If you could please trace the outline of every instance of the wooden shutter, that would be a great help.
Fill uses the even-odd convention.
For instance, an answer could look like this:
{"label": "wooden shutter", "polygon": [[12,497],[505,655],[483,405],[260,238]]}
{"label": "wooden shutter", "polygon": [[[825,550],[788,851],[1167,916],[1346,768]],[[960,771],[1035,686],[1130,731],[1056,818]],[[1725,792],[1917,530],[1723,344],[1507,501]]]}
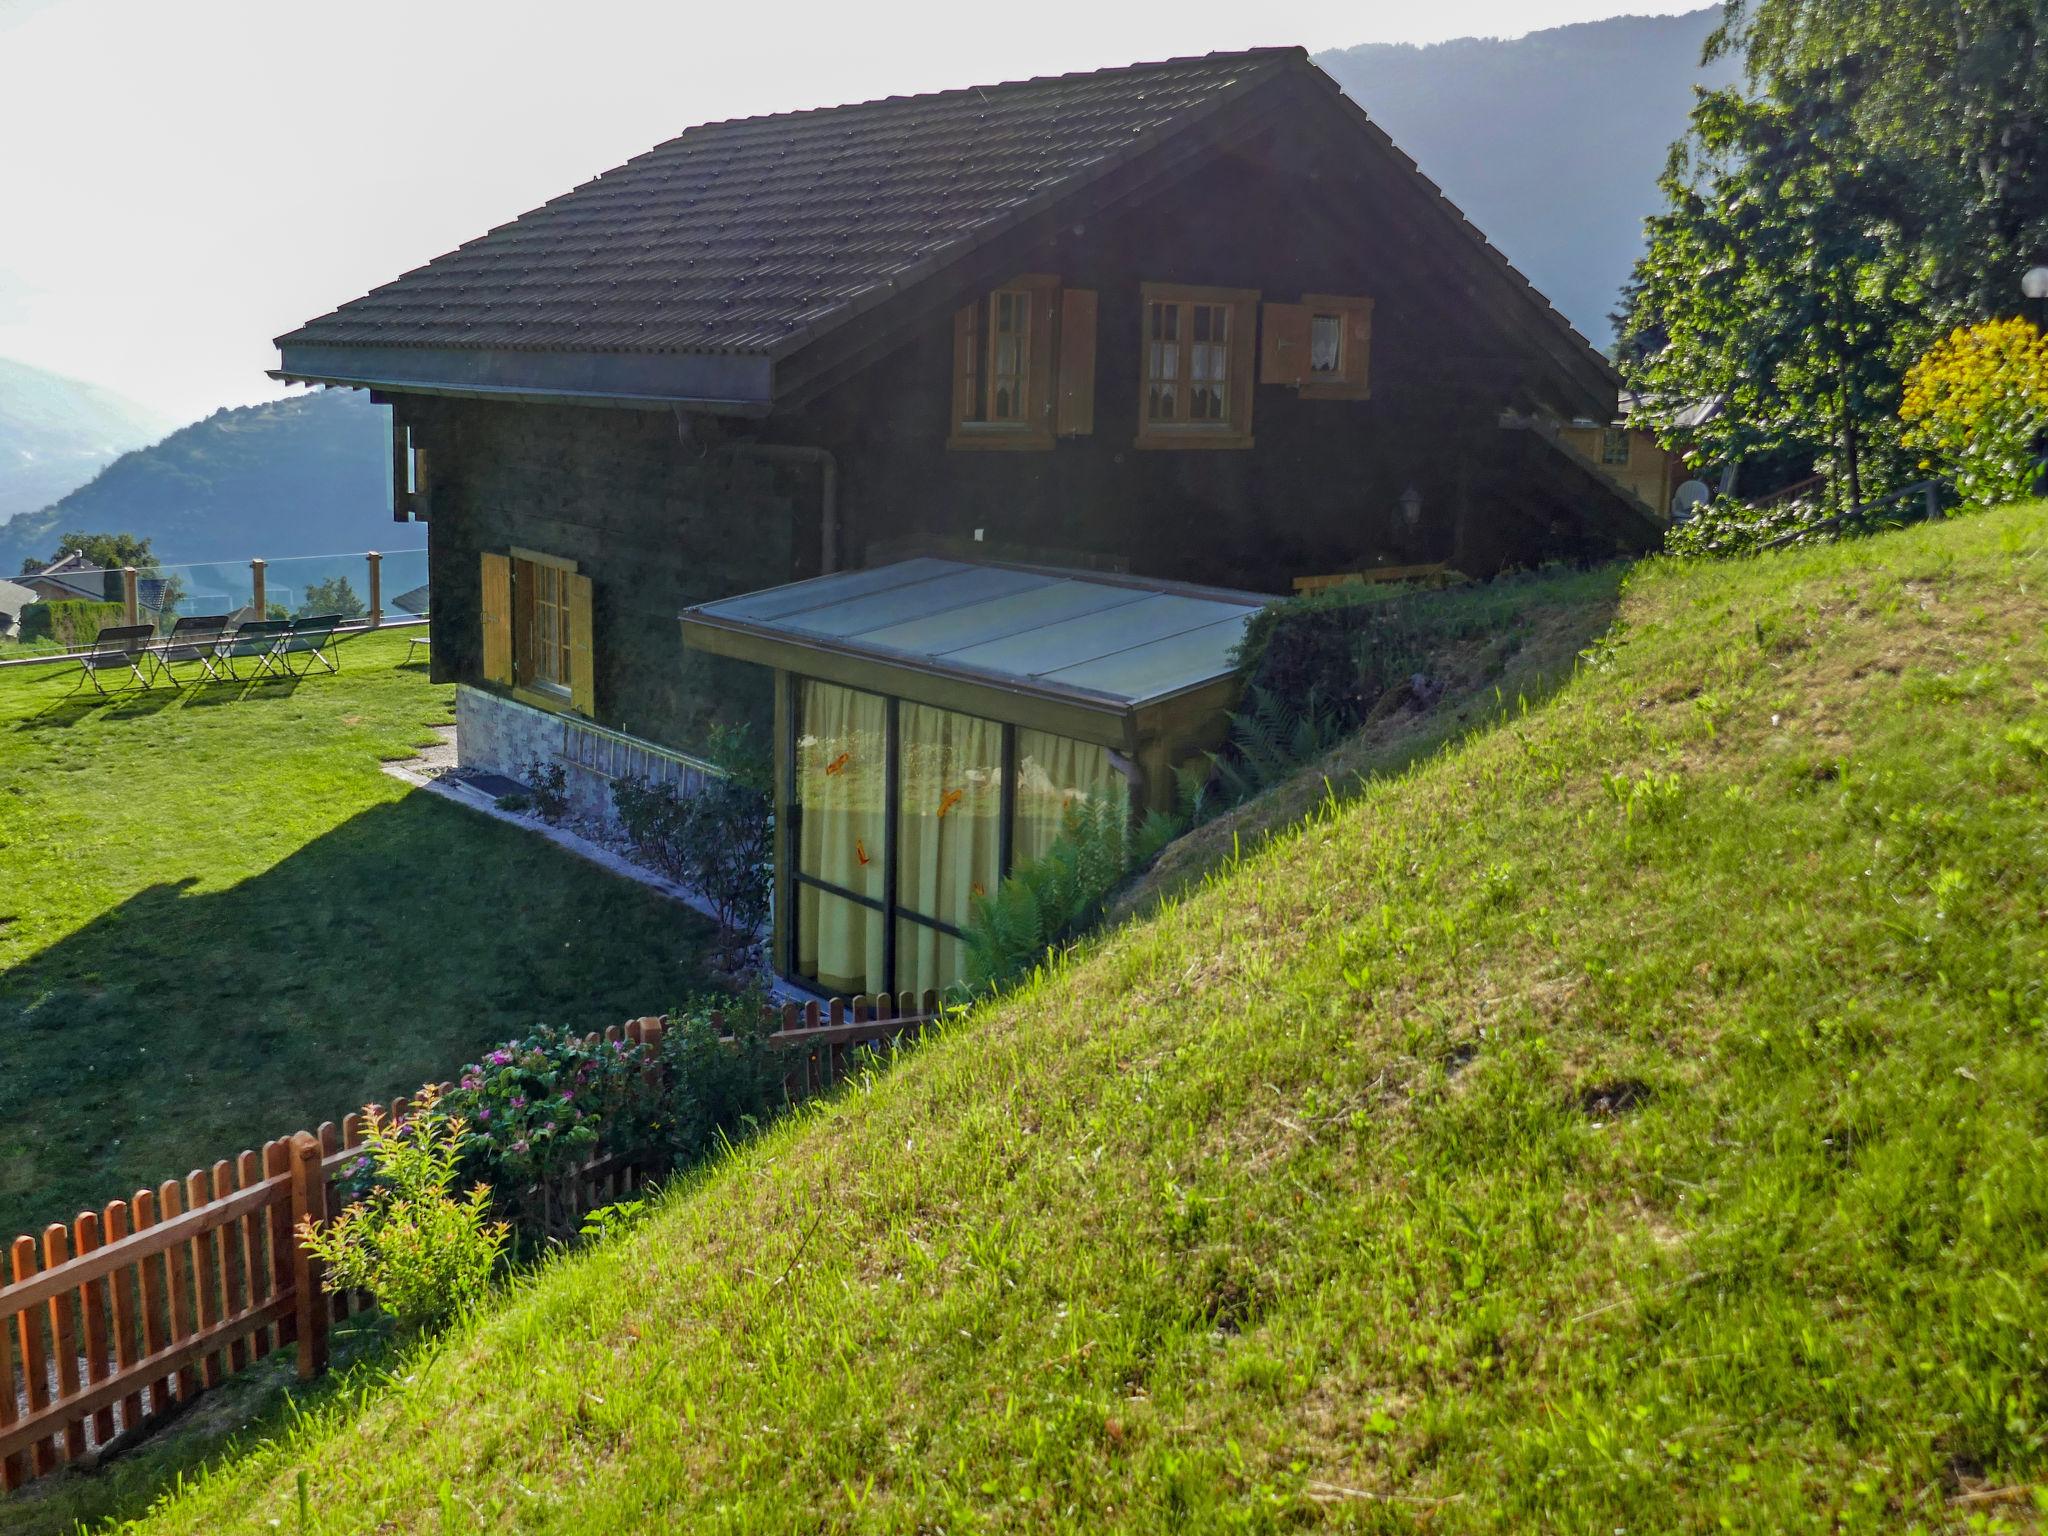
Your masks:
{"label": "wooden shutter", "polygon": [[592,639],[592,583],[589,577],[578,574],[565,575],[567,586],[570,659],[570,690],[572,707],[577,713],[594,717],[594,665]]}
{"label": "wooden shutter", "polygon": [[1234,336],[1242,339],[1232,347],[1230,422],[1236,434],[1246,439],[1244,446],[1248,446],[1252,429],[1255,371],[1253,359],[1260,307],[1258,296],[1255,292],[1235,302],[1232,323]]}
{"label": "wooden shutter", "polygon": [[1356,307],[1350,311],[1348,319],[1350,330],[1347,339],[1350,349],[1346,370],[1349,382],[1354,388],[1358,398],[1370,398],[1370,365],[1374,300],[1367,298],[1359,300]]}
{"label": "wooden shutter", "polygon": [[1031,291],[1032,327],[1028,362],[1030,399],[1035,419],[1031,423],[1045,446],[1049,446],[1054,430],[1057,403],[1055,397],[1057,336],[1062,307],[1060,290],[1055,279],[1026,279]]}
{"label": "wooden shutter", "polygon": [[1092,290],[1069,289],[1062,292],[1060,308],[1056,428],[1060,437],[1092,434],[1096,356],[1097,294]]}
{"label": "wooden shutter", "polygon": [[513,682],[511,607],[511,562],[506,554],[485,552],[481,558],[481,596],[480,605],[484,680],[488,682],[509,685]]}
{"label": "wooden shutter", "polygon": [[1307,305],[1268,303],[1263,306],[1259,382],[1270,385],[1298,386],[1308,382],[1310,374],[1310,340],[1313,312]]}
{"label": "wooden shutter", "polygon": [[954,348],[952,402],[952,418],[948,424],[949,430],[977,418],[976,403],[973,397],[974,381],[976,306],[971,304],[956,311],[954,323]]}

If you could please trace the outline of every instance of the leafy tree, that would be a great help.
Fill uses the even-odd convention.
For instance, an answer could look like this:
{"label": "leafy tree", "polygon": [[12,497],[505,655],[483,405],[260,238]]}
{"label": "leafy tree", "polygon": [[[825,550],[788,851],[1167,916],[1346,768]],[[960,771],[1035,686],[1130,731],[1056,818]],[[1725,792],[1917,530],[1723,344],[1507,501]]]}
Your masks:
{"label": "leafy tree", "polygon": [[[1650,244],[1624,302],[1624,371],[1652,400],[1644,418],[1669,443],[1725,460],[1808,454],[1830,475],[1834,511],[1905,475],[1911,462],[1896,410],[1912,358],[1946,329],[2013,312],[2021,270],[2048,255],[2048,8],[2027,0],[1724,0],[1722,24],[1707,44],[1707,59],[1740,56],[1745,86],[1702,95],[1662,184],[1668,207],[1649,223]],[[1680,413],[1708,399],[1722,404],[1717,420],[1682,430]]]}
{"label": "leafy tree", "polygon": [[1959,328],[1935,343],[1908,373],[1901,410],[1908,445],[1926,451],[1925,466],[1946,472],[1966,504],[1987,507],[2027,495],[2036,484],[2035,446],[2048,421],[2048,340],[2027,321],[2013,319]]}
{"label": "leafy tree", "polygon": [[365,603],[355,592],[346,576],[338,576],[325,582],[313,583],[306,588],[304,597],[295,611],[295,616],[338,614],[344,619],[360,618],[368,612]]}
{"label": "leafy tree", "polygon": [[1708,57],[1741,55],[1751,88],[1770,91],[1846,60],[1855,68],[1859,87],[1844,103],[1863,151],[1897,177],[1905,193],[1900,216],[1905,236],[1925,260],[1930,312],[1938,324],[2008,312],[2015,303],[2018,275],[2048,252],[2048,54],[2041,35],[2048,11],[2029,0],[1726,0],[1722,26],[1708,42]]}
{"label": "leafy tree", "polygon": [[[1642,418],[1672,444],[1689,441],[1707,461],[1741,460],[1761,453],[1805,450],[1831,467],[1850,503],[1902,467],[1894,415],[1906,356],[1922,332],[1923,261],[1899,232],[1906,192],[1896,176],[1866,153],[1847,105],[1863,84],[1855,67],[1810,71],[1755,100],[1733,89],[1702,94],[1662,181],[1668,210],[1649,221],[1649,245],[1626,301],[1624,370],[1647,401]],[[1705,399],[1723,404],[1714,420],[1680,427],[1679,416]]]}

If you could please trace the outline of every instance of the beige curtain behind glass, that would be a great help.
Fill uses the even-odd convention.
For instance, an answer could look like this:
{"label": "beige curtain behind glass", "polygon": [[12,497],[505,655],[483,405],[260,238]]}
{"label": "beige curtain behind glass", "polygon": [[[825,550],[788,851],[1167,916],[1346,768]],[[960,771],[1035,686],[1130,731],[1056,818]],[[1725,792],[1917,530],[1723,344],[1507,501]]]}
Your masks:
{"label": "beige curtain behind glass", "polygon": [[[886,702],[880,697],[806,680],[800,685],[796,790],[801,811],[797,870],[879,901],[884,893],[884,850],[886,782]],[[875,991],[882,986],[884,914],[796,882],[797,970],[828,991],[849,994]]]}
{"label": "beige curtain behind glass", "polygon": [[1061,830],[1068,805],[1094,805],[1111,796],[1119,806],[1127,803],[1127,783],[1112,765],[1107,748],[1037,730],[1019,728],[1017,735],[1018,778],[1013,858],[1020,865],[1043,856]]}
{"label": "beige curtain behind glass", "polygon": [[[898,906],[964,928],[972,896],[992,890],[1000,878],[1001,830],[1001,726],[996,722],[904,701],[898,715],[900,792]],[[944,988],[959,979],[957,947],[934,929],[906,922],[898,932],[898,989]]]}

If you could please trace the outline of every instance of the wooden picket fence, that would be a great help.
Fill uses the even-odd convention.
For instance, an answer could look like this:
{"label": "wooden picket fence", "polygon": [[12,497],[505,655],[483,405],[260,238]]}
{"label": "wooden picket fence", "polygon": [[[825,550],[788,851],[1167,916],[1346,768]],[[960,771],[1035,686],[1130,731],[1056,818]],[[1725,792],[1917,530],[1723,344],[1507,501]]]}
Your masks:
{"label": "wooden picket fence", "polygon": [[[296,1345],[299,1379],[311,1379],[326,1369],[330,1325],[372,1305],[364,1293],[328,1287],[319,1264],[292,1237],[300,1221],[323,1221],[339,1207],[344,1170],[359,1157],[369,1112],[401,1120],[409,1099],[394,1100],[281,1138],[148,1190],[12,1241],[0,1297],[0,1491],[140,1437],[157,1420],[285,1345]],[[939,1010],[935,994],[906,994],[768,1009],[769,1043],[789,1056],[784,1090],[792,1104],[825,1091],[847,1076],[859,1049],[888,1053],[923,1030]],[[642,1185],[653,1169],[638,1153],[619,1153],[591,1160],[553,1194],[584,1212],[617,1201]],[[657,1048],[669,1021],[649,1016],[586,1038]]]}

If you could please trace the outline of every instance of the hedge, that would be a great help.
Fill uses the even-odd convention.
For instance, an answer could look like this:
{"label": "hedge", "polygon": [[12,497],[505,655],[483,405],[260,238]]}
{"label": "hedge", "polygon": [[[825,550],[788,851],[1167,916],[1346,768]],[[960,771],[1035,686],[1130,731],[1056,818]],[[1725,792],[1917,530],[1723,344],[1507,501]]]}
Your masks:
{"label": "hedge", "polygon": [[122,603],[85,600],[38,601],[21,609],[18,637],[24,642],[42,639],[53,639],[68,649],[82,648],[95,640],[101,628],[122,623],[126,612]]}

